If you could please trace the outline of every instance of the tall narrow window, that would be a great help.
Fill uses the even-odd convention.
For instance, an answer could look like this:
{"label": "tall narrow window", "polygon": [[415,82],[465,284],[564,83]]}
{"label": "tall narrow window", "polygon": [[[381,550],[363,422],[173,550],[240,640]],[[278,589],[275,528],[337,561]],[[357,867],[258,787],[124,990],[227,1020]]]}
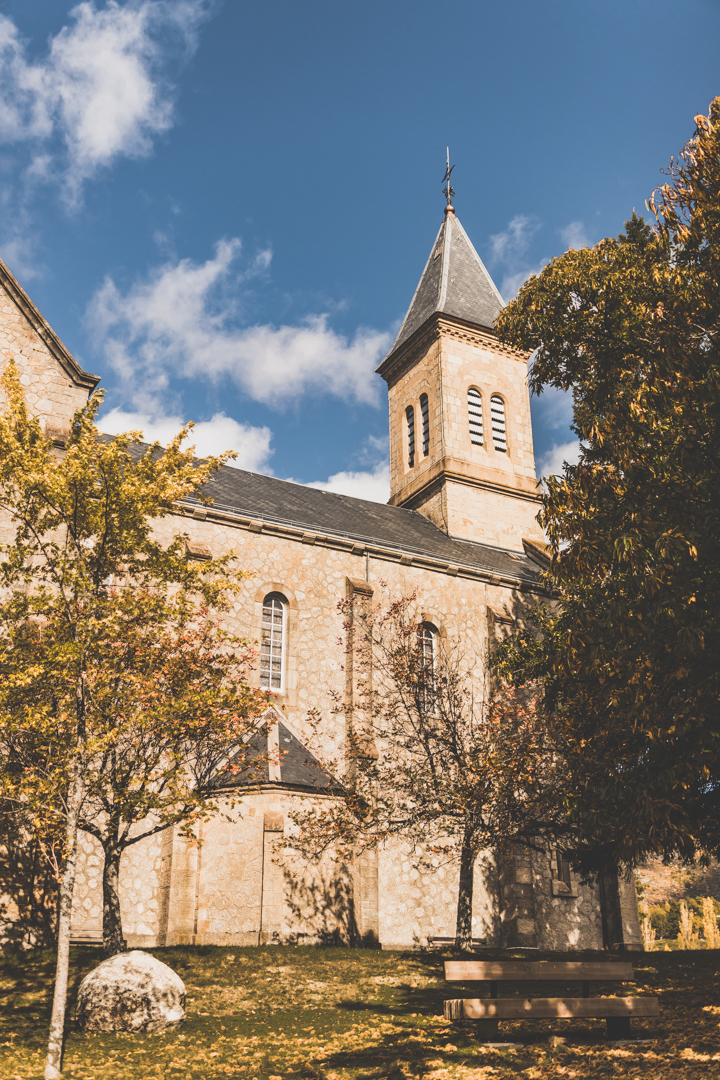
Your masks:
{"label": "tall narrow window", "polygon": [[572,895],[574,894],[571,870],[571,865],[566,853],[559,849],[552,851],[552,889],[553,895]]}
{"label": "tall narrow window", "polygon": [[408,439],[408,467],[411,468],[415,465],[415,415],[413,406],[408,406],[406,410],[407,435]]}
{"label": "tall narrow window", "polygon": [[429,408],[428,397],[425,393],[420,396],[420,404],[422,420],[422,446],[423,456],[427,456],[429,452],[430,431],[429,430]]}
{"label": "tall narrow window", "polygon": [[507,452],[506,422],[504,401],[500,395],[493,394],[491,398],[491,419],[493,443],[495,450],[502,452]]}
{"label": "tall narrow window", "polygon": [[419,706],[424,711],[433,711],[435,696],[435,674],[436,664],[437,628],[429,622],[423,622],[418,629],[418,651],[419,669],[418,673],[419,693]]}
{"label": "tall narrow window", "polygon": [[467,396],[468,409],[469,431],[472,443],[480,446],[484,445],[482,399],[480,392],[476,389],[470,386]]}
{"label": "tall narrow window", "polygon": [[280,593],[271,593],[266,596],[263,603],[261,646],[260,681],[262,687],[274,690],[282,690],[284,686],[285,642],[287,601]]}

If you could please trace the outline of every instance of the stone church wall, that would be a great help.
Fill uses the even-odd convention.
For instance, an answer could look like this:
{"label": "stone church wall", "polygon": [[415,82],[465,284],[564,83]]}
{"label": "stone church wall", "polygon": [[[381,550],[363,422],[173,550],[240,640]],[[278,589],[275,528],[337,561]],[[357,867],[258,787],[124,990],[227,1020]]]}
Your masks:
{"label": "stone church wall", "polygon": [[[380,852],[374,887],[367,869],[351,873],[328,863],[318,868],[303,864],[283,848],[271,819],[279,814],[285,830],[292,795],[269,791],[244,797],[243,806],[204,824],[202,849],[186,849],[177,837],[164,842],[172,847],[172,869],[164,868],[158,941],[247,944],[277,940],[348,940],[369,930],[386,947],[411,947],[427,943],[428,938],[453,936],[457,895],[457,866],[440,866],[434,874],[421,875],[402,852]],[[260,637],[263,596],[274,590],[288,598],[287,687],[274,696],[277,706],[311,748],[328,755],[341,749],[345,734],[341,720],[331,714],[332,694],[347,694],[342,617],[336,606],[347,594],[348,581],[362,581],[367,567],[365,552],[359,554],[213,521],[210,510],[208,519],[172,518],[159,523],[158,532],[166,541],[175,532],[187,531],[194,543],[205,545],[216,556],[235,549],[241,568],[252,575],[244,581],[227,621],[233,631],[256,641]],[[434,623],[449,646],[457,642],[480,687],[484,681],[488,646],[488,608],[509,620],[519,601],[510,588],[404,564],[393,558],[369,560],[369,584],[375,601],[383,605],[415,593],[418,616]],[[473,936],[499,942],[496,873],[488,859],[479,869],[473,916]],[[306,719],[311,708],[327,718],[323,745],[316,748]],[[129,941],[150,945],[150,938],[141,938],[128,908]],[[122,880],[132,872],[122,864]],[[147,901],[141,914],[146,923]]]}
{"label": "stone church wall", "polygon": [[[332,695],[345,693],[343,618],[336,605],[347,596],[347,581],[366,579],[366,550],[361,544],[357,553],[277,535],[267,529],[262,532],[251,531],[247,525],[213,522],[211,508],[205,521],[190,517],[165,519],[158,524],[157,536],[166,542],[176,533],[187,532],[194,543],[207,546],[214,557],[235,550],[240,568],[248,574],[225,621],[233,632],[259,643],[262,615],[262,600],[267,593],[277,591],[285,595],[289,603],[287,645],[287,687],[283,693],[272,693],[277,706],[305,738],[312,736],[306,719],[311,708],[327,717],[325,751],[340,748],[345,734],[339,719],[331,715]],[[415,594],[418,615],[435,624],[448,643],[459,642],[464,658],[482,686],[488,645],[487,606],[511,611],[518,599],[510,588],[422,567],[401,565],[399,555],[382,558],[373,555],[369,561],[369,581],[374,601],[384,606],[402,597]]]}
{"label": "stone church wall", "polygon": [[[523,552],[522,537],[543,538],[535,517],[538,510],[526,357],[500,345],[489,333],[456,325],[442,318],[403,354],[399,354],[392,371],[387,372],[390,416],[391,502],[418,510],[450,534]],[[491,425],[491,396],[498,393],[504,401],[507,437],[507,453],[494,449]],[[483,446],[471,442],[468,419],[468,390],[471,386],[481,394],[483,417]],[[422,452],[420,394],[427,394],[430,442],[427,457]],[[415,408],[415,464],[409,466],[406,408]]]}
{"label": "stone church wall", "polygon": [[592,949],[603,949],[603,934],[599,890],[597,886],[581,884],[572,874],[572,895],[553,895],[549,855],[533,852],[532,861],[534,885],[535,914],[539,948],[568,950],[581,948]]}
{"label": "stone church wall", "polygon": [[[438,860],[435,872],[421,872],[415,865],[411,854],[403,843],[395,842],[381,852],[379,881],[380,911],[380,940],[383,947],[400,949],[427,947],[433,938],[455,938],[459,875],[459,863],[455,860]],[[472,935],[489,945],[498,945],[500,938],[497,879],[494,861],[489,854],[482,854],[476,862],[473,894]]]}
{"label": "stone church wall", "polygon": [[[457,866],[447,865],[421,876],[401,846],[366,855],[351,869],[328,860],[308,865],[289,847],[291,807],[312,798],[269,787],[246,796],[203,825],[201,846],[187,842],[174,828],[135,844],[124,853],[121,864],[120,896],[125,934],[131,946],[195,943],[246,945],[279,941],[334,942],[378,939],[387,948],[422,946],[431,938],[453,936],[457,893]],[[288,602],[285,688],[274,696],[277,708],[310,747],[324,757],[341,751],[345,735],[343,720],[332,712],[333,694],[353,709],[354,682],[346,670],[343,618],[336,605],[361,583],[381,606],[414,594],[418,619],[434,623],[449,648],[457,644],[482,696],[490,639],[488,612],[494,625],[510,621],[526,599],[496,576],[428,563],[407,553],[378,552],[377,546],[297,532],[199,508],[159,522],[155,533],[162,541],[181,531],[217,556],[234,550],[247,575],[225,621],[229,629],[256,642],[260,638],[263,597],[270,592],[283,592]],[[445,468],[462,459],[477,479],[534,491],[531,435],[524,364],[491,345],[483,334],[449,332],[435,347],[425,372],[401,391],[411,396],[428,392],[431,424],[431,453],[426,469]],[[49,429],[65,429],[96,381],[77,367],[35,310],[12,300],[13,283],[3,278],[0,290],[0,369],[11,358],[17,362],[29,409]],[[584,885],[572,896],[554,896],[548,859],[539,855],[514,868],[515,930],[544,947],[600,947],[598,898]],[[533,505],[507,495],[493,502],[484,486],[449,481],[438,505],[439,523],[457,533],[522,550],[522,536],[533,532]],[[93,838],[81,833],[79,867],[73,907],[73,932],[76,940],[98,939],[102,922],[102,852]],[[468,444],[466,386],[479,382],[484,396],[498,390],[505,395],[509,445],[508,458]],[[502,877],[490,858],[479,859],[473,915],[473,934],[493,944],[502,941],[499,895]],[[5,891],[6,876],[0,875],[0,936],[8,941],[23,918],[20,892]],[[623,935],[631,938],[638,926],[628,886],[622,885],[615,901]],[[314,746],[308,716],[313,709],[326,719],[322,746]],[[394,471],[403,454],[401,426],[390,432]],[[396,392],[391,387],[391,413],[402,415]],[[485,404],[487,434],[490,439],[490,410]],[[447,440],[440,455],[436,433]]]}
{"label": "stone church wall", "polygon": [[4,289],[0,288],[0,371],[8,360],[14,359],[18,368],[29,411],[47,426],[58,428],[68,428],[75,411],[87,403],[89,385],[79,385],[68,375],[28,320]]}

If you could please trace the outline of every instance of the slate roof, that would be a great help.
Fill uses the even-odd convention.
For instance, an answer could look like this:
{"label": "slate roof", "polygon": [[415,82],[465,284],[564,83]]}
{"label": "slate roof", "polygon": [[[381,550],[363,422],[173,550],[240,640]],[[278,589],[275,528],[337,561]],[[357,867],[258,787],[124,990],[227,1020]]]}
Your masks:
{"label": "slate roof", "polygon": [[[231,467],[223,466],[204,491],[213,501],[212,508],[270,524],[283,525],[324,536],[343,539],[404,554],[423,556],[438,562],[501,575],[530,583],[537,581],[541,559],[532,560],[524,554],[449,536],[417,511],[321,490],[290,481]],[[149,448],[148,444],[140,443],[130,447],[131,454],[136,460]],[[188,498],[184,505],[201,506],[199,500]],[[113,436],[101,434],[100,439],[111,441]]]}
{"label": "slate roof", "polygon": [[490,329],[505,303],[457,217],[452,213],[448,213],[440,229],[416,291],[397,337],[388,356],[392,354],[435,313],[450,315]]}
{"label": "slate roof", "polygon": [[271,477],[226,466],[212,480],[207,490],[216,508],[270,523],[300,527],[310,532],[337,537],[442,561],[449,565],[464,566],[531,582],[537,577],[537,565],[523,555],[479,543],[452,538],[417,511],[334,493]]}
{"label": "slate roof", "polygon": [[[315,757],[282,721],[278,719],[278,738],[280,779],[271,781],[295,788],[330,791],[338,788],[338,783],[324,771]],[[273,752],[268,745],[270,724],[264,724],[229,764],[243,761],[244,767],[236,774],[226,771],[219,772],[210,786],[218,790],[233,787],[252,787],[270,783],[269,762]]]}

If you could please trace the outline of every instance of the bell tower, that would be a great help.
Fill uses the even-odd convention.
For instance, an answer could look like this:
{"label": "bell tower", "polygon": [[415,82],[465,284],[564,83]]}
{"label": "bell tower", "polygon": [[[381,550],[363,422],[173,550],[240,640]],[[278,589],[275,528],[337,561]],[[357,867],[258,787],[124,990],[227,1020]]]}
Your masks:
{"label": "bell tower", "polygon": [[523,538],[543,540],[542,530],[535,519],[539,509],[527,377],[527,356],[500,344],[492,328],[504,302],[460,222],[448,198],[445,216],[414,296],[394,344],[377,371],[386,380],[389,392],[391,504],[418,510],[451,536],[523,552]]}

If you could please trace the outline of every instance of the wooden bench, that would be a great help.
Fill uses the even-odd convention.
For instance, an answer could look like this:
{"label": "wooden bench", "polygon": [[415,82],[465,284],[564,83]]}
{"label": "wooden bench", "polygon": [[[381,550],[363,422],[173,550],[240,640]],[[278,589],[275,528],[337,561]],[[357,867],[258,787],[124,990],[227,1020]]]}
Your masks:
{"label": "wooden bench", "polygon": [[[659,1005],[657,997],[590,997],[591,982],[635,982],[632,964],[628,962],[605,962],[445,961],[445,979],[451,982],[489,982],[489,997],[445,1000],[444,1017],[450,1020],[478,1020],[478,1034],[486,1040],[498,1037],[498,1021],[516,1019],[606,1018],[608,1036],[613,1039],[628,1039],[632,1037],[631,1017],[659,1017]],[[569,998],[546,998],[498,997],[497,988],[501,981],[523,982],[552,981],[579,981],[582,985],[582,996]]]}

